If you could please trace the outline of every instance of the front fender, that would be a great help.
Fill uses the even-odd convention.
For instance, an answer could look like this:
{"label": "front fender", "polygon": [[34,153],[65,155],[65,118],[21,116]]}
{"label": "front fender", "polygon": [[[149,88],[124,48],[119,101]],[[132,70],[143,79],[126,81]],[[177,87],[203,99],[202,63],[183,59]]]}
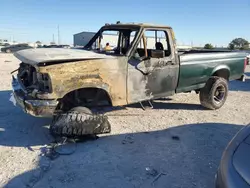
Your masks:
{"label": "front fender", "polygon": [[80,80],[77,82],[73,82],[75,83],[69,82],[65,82],[61,84],[56,85],[53,89],[53,93],[39,94],[37,96],[38,98],[43,99],[58,99],[62,98],[69,93],[76,90],[87,88],[95,88],[102,89],[106,91],[109,96],[110,94],[110,86],[106,83],[103,82],[99,80],[91,80],[83,82],[84,81]]}
{"label": "front fender", "polygon": [[90,88],[96,88],[105,90],[108,94],[110,93],[110,89],[109,85],[100,81],[96,81],[92,80],[91,82],[85,82],[80,84],[76,84],[73,86],[72,84],[72,87],[61,89],[63,90],[57,89],[55,89],[55,93],[57,94],[57,98],[62,98],[67,94],[71,92],[79,89]]}

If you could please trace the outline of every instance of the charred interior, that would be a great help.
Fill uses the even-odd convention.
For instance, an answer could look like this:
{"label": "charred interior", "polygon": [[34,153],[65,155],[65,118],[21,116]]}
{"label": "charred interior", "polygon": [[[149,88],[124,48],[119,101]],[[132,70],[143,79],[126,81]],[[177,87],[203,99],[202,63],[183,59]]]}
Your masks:
{"label": "charred interior", "polygon": [[36,71],[35,67],[32,66],[28,64],[22,63],[21,63],[19,68],[18,70],[18,74],[17,76],[18,78],[21,82],[23,86],[26,90],[32,92],[35,88],[37,91],[44,92],[52,92],[51,84],[50,79],[48,74],[42,74]]}

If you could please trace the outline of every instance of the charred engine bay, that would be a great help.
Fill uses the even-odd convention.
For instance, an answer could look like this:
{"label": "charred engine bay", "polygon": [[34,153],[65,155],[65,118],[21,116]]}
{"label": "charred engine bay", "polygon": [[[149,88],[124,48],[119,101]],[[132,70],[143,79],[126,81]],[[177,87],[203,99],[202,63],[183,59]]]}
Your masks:
{"label": "charred engine bay", "polygon": [[36,68],[28,64],[22,63],[21,63],[19,68],[18,71],[17,77],[20,82],[25,89],[29,92],[33,92],[35,90],[42,92],[51,92],[50,79],[48,75],[49,74],[42,74],[36,71]]}

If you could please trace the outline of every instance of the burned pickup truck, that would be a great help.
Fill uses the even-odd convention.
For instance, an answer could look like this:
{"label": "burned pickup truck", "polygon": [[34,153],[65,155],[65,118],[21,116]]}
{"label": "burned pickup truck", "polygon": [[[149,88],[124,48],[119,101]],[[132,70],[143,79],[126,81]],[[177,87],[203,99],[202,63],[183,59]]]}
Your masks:
{"label": "burned pickup truck", "polygon": [[[60,135],[80,135],[109,132],[110,128],[104,116],[92,115],[93,108],[103,106],[123,106],[173,95],[177,93],[195,91],[200,95],[200,104],[209,109],[217,109],[223,106],[227,98],[228,92],[228,82],[232,80],[244,80],[244,71],[246,64],[246,54],[239,52],[190,50],[181,52],[176,49],[174,33],[172,27],[146,24],[107,24],[99,30],[83,49],[33,49],[18,51],[15,55],[21,62],[17,75],[13,77],[13,93],[18,104],[29,114],[40,117],[54,117],[51,126],[52,133]],[[117,36],[116,41],[105,41],[104,33],[115,32]],[[108,49],[102,47],[108,42],[114,46]]]}

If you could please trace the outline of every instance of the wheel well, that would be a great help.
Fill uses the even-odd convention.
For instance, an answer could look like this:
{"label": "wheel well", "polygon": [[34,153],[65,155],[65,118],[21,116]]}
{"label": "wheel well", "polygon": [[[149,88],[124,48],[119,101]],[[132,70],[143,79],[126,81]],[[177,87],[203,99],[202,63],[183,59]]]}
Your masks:
{"label": "wheel well", "polygon": [[225,78],[227,80],[229,80],[229,76],[230,76],[229,70],[225,69],[221,69],[217,71],[211,76],[215,76]]}
{"label": "wheel well", "polygon": [[96,88],[81,88],[83,89],[78,89],[70,92],[63,97],[63,98],[59,100],[59,105],[58,103],[57,109],[60,110],[67,111],[74,107],[79,106],[83,106],[91,108],[93,107],[102,106],[112,106],[112,102],[110,97],[108,93],[104,89]]}

